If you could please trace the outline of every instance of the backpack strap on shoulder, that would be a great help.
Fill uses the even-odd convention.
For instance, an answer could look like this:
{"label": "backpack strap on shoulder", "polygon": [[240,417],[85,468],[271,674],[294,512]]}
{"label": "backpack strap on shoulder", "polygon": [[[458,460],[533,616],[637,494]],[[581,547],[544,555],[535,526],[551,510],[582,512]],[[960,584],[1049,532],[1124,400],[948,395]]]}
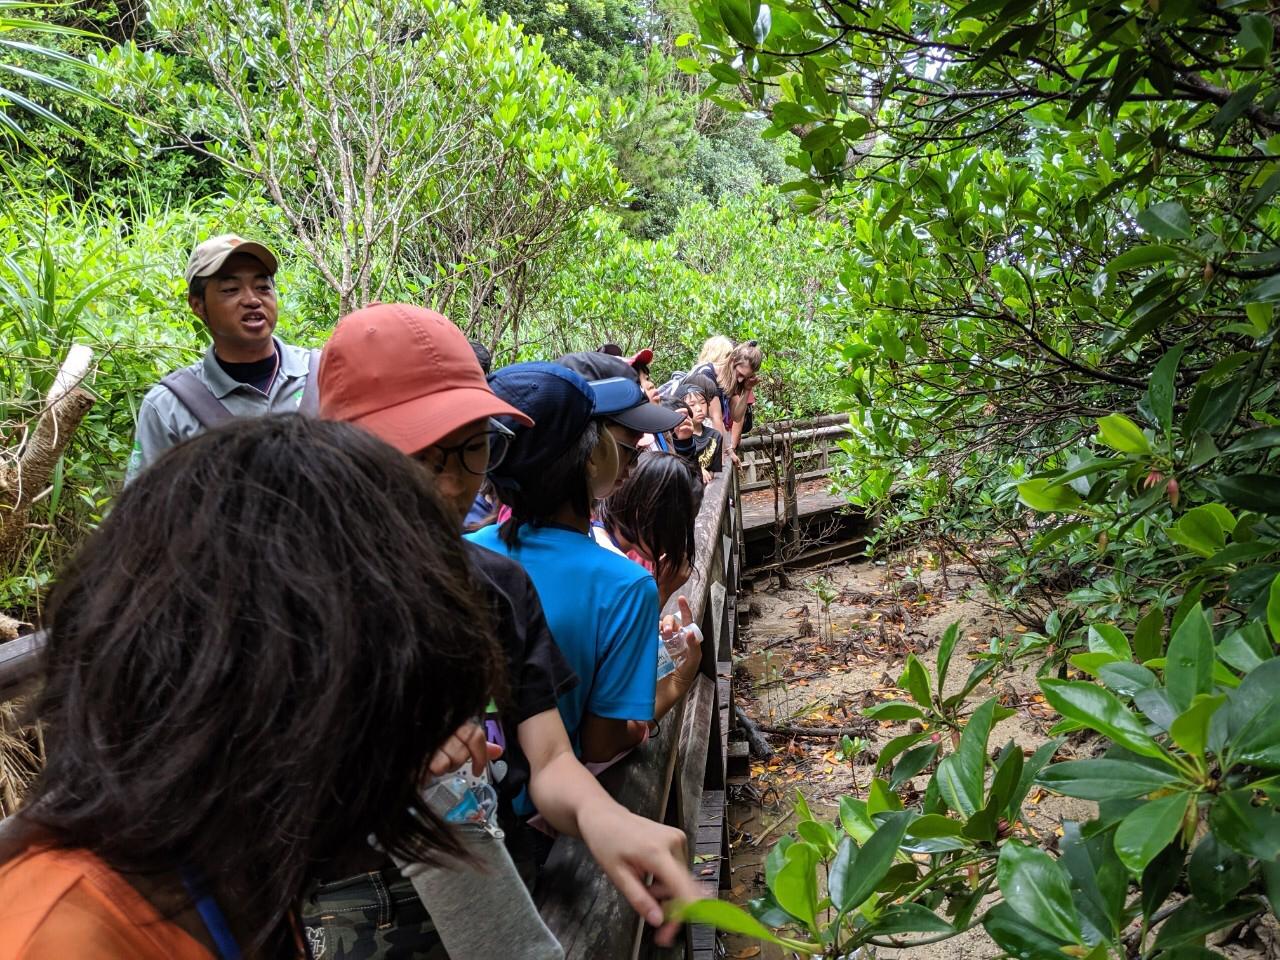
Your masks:
{"label": "backpack strap on shoulder", "polygon": [[321,353],[320,349],[312,349],[309,354],[307,380],[297,411],[301,415],[314,417],[319,415],[319,399],[318,370]]}
{"label": "backpack strap on shoulder", "polygon": [[185,367],[170,373],[159,382],[169,390],[190,413],[204,429],[211,429],[234,418],[234,416],[197,376],[191,369]]}

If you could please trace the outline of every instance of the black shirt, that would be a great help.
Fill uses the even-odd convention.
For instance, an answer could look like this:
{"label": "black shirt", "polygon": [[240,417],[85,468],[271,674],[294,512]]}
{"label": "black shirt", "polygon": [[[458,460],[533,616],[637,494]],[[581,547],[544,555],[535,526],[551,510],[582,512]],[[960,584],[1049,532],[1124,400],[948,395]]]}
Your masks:
{"label": "black shirt", "polygon": [[251,386],[263,393],[267,393],[281,363],[278,350],[271,355],[260,360],[243,363],[236,363],[225,361],[214,352],[215,359],[221,369],[236,382]]}
{"label": "black shirt", "polygon": [[505,819],[512,815],[511,803],[527,786],[530,776],[529,762],[519,745],[516,729],[521,722],[556,706],[557,697],[577,686],[579,680],[554,641],[533,584],[522,566],[509,558],[465,540],[465,548],[480,587],[489,596],[491,622],[506,655],[509,692],[508,702],[500,716],[505,749],[501,759],[506,763],[506,773],[496,785]]}
{"label": "black shirt", "polygon": [[673,440],[674,452],[689,463],[700,479],[701,469],[705,469],[715,475],[723,470],[721,433],[703,423],[703,433],[695,434],[685,441]]}

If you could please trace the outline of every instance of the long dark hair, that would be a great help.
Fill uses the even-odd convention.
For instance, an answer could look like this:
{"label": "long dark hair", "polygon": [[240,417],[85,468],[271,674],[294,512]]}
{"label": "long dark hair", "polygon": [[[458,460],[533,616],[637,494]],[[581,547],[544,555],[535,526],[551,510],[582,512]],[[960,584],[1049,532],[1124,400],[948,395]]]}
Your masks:
{"label": "long dark hair", "polygon": [[692,563],[695,555],[695,537],[694,524],[702,499],[702,486],[682,457],[659,451],[647,451],[642,455],[625,483],[599,506],[598,515],[605,527],[620,534],[647,554],[657,567],[656,574],[659,580],[666,574],[680,569],[686,561]]}
{"label": "long dark hair", "polygon": [[[499,536],[508,546],[517,543],[520,526],[527,523],[537,526],[550,520],[564,504],[569,504],[576,515],[585,520],[591,515],[591,491],[587,465],[605,427],[596,419],[591,419],[579,437],[564,454],[547,466],[515,474],[504,472],[491,473],[490,478],[501,502],[511,508],[511,516],[505,520],[499,530]],[[535,427],[517,435],[513,444],[542,442]]]}
{"label": "long dark hair", "polygon": [[501,685],[501,657],[473,594],[455,521],[435,493],[428,471],[357,427],[291,415],[242,420],[177,446],[126,488],[101,528],[87,540],[60,577],[49,598],[44,686],[36,708],[48,745],[48,763],[18,815],[25,833],[60,846],[87,848],[121,872],[165,876],[182,867],[198,870],[253,950],[276,951],[293,944],[285,918],[313,870],[372,833],[387,850],[419,860],[459,849],[451,831],[422,804],[417,787],[431,753]]}

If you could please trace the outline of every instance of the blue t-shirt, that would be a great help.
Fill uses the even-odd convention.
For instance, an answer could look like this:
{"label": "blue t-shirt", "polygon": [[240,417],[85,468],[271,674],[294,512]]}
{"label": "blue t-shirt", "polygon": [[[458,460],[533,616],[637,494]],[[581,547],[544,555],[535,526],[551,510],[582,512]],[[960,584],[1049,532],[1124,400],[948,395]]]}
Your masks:
{"label": "blue t-shirt", "polygon": [[536,587],[553,639],[582,682],[556,701],[575,751],[579,748],[579,731],[587,711],[603,718],[647,721],[653,717],[656,681],[659,606],[656,582],[643,567],[598,545],[589,535],[559,526],[523,526],[516,546],[510,548],[499,536],[496,524],[466,535],[471,541],[520,562]]}

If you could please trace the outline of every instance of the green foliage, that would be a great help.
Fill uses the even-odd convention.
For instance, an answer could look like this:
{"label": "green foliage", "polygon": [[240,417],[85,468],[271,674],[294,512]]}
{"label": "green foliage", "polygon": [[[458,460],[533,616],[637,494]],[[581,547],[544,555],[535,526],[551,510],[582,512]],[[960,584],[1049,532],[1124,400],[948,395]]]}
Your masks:
{"label": "green foliage", "polygon": [[227,230],[263,234],[284,255],[279,282],[282,298],[280,334],[294,343],[320,343],[326,332],[303,305],[326,298],[323,282],[293,250],[284,225],[265,203],[222,198],[184,207],[123,206],[111,203],[80,204],[55,196],[42,197],[13,191],[0,211],[0,344],[0,435],[16,439],[35,413],[71,343],[89,344],[95,355],[88,387],[96,399],[68,449],[52,490],[37,506],[33,535],[14,569],[0,572],[0,610],[33,613],[40,601],[40,589],[65,556],[102,517],[118,487],[132,442],[135,412],[144,392],[169,370],[196,359],[208,344],[204,327],[188,310],[182,273],[193,237],[206,233],[209,222],[225,224]]}
{"label": "green foliage", "polygon": [[[81,133],[62,116],[49,109],[41,99],[56,91],[84,101],[96,101],[92,94],[77,83],[89,69],[80,59],[50,42],[89,35],[84,31],[57,22],[50,17],[65,10],[66,4],[31,2],[27,0],[0,0],[0,143],[7,147],[16,144],[28,147],[34,146],[21,114],[35,121],[43,121],[64,134],[77,138]],[[8,164],[8,157],[0,154],[0,160]],[[59,65],[69,69],[62,71],[55,69]]]}
{"label": "green foliage", "polygon": [[574,243],[575,254],[539,290],[528,319],[515,332],[513,347],[524,360],[615,342],[636,350],[647,346],[655,350],[654,373],[662,378],[673,370],[690,370],[704,339],[715,334],[758,339],[765,356],[757,415],[763,419],[826,412],[841,401],[834,356],[827,363],[824,345],[834,341],[843,329],[843,316],[831,308],[839,289],[830,268],[837,256],[827,248],[836,230],[832,225],[793,216],[775,192],[766,189],[745,198],[725,198],[716,206],[704,201],[685,208],[671,233],[657,240],[636,240],[612,215],[593,216]]}
{"label": "green foliage", "polygon": [[[189,2],[176,0],[153,6],[152,23],[181,56],[124,44],[109,57],[112,80],[140,107],[156,100],[171,106],[182,125],[171,133],[214,154],[241,180],[262,191],[282,213],[303,252],[336,295],[340,311],[396,296],[428,301],[468,330],[496,343],[524,306],[530,284],[587,207],[621,200],[624,187],[611,163],[604,135],[621,114],[587,95],[508,19],[486,21],[474,0],[345,0],[337,5],[306,0]],[[187,81],[182,58],[201,64],[210,82]]]}
{"label": "green foliage", "polygon": [[[1249,611],[1275,567],[1277,381],[1273,346],[1280,180],[1280,87],[1272,24],[1265,5],[1198,6],[1166,2],[1118,8],[1105,2],[947,5],[885,0],[842,13],[800,2],[694,0],[688,68],[701,71],[714,98],[739,99],[770,118],[765,136],[795,135],[800,143],[789,155],[795,205],[844,220],[843,308],[859,321],[843,345],[843,383],[856,407],[844,483],[854,501],[883,514],[882,540],[914,531],[969,556],[997,600],[1044,640],[1048,618],[1065,592],[1071,604],[1058,620],[1064,654],[1083,642],[1075,617],[1133,623],[1157,610],[1183,614],[1197,600]],[[988,554],[970,548],[993,534],[1002,547]],[[1216,506],[1231,511],[1232,528],[1202,510]],[[1026,507],[1043,514],[1028,532]]]}
{"label": "green foliage", "polygon": [[[918,805],[907,807],[882,780],[874,780],[865,800],[845,796],[836,823],[816,820],[802,796],[796,799],[797,833],[780,841],[766,860],[767,896],[748,905],[749,917],[729,908],[684,908],[677,913],[754,935],[750,918],[766,926],[775,943],[797,930],[818,942],[795,950],[840,957],[863,945],[903,947],[945,939],[979,924],[1003,951],[1022,958],[1172,956],[1167,952],[1269,909],[1266,897],[1280,850],[1280,797],[1274,785],[1280,758],[1280,660],[1270,656],[1279,637],[1264,638],[1267,657],[1245,671],[1224,660],[1210,617],[1195,605],[1171,640],[1169,656],[1147,661],[1148,683],[1135,690],[1114,692],[1089,681],[1041,679],[1042,692],[1073,729],[1089,729],[1102,736],[1105,750],[1099,757],[1050,763],[1061,741],[1051,741],[1027,759],[1014,743],[993,754],[988,739],[1000,709],[989,699],[960,719],[958,745],[937,766]],[[1085,823],[1067,823],[1056,850],[1045,850],[1022,825],[1021,805],[1033,783],[1069,797],[1098,801],[1097,814]],[[1093,631],[1099,663],[1135,665],[1130,638],[1107,624]],[[900,683],[918,705],[936,711],[936,700],[924,667],[911,659]],[[958,628],[952,625],[939,653],[942,686]],[[880,753],[879,768],[903,745],[891,740]],[[1190,893],[1167,906],[1176,887]],[[915,941],[897,939],[902,932],[920,935]],[[826,898],[818,876],[826,870]]]}

